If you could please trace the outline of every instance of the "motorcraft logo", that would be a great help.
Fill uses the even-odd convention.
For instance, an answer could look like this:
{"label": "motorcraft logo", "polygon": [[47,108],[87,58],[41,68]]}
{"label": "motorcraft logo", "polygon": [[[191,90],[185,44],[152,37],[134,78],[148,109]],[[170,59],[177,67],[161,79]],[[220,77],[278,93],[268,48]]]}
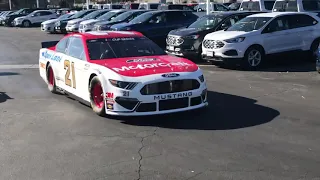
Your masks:
{"label": "motorcraft logo", "polygon": [[47,51],[43,51],[45,52],[41,52],[43,53],[41,54],[44,58],[59,62],[60,62],[62,58],[59,56],[52,54]]}
{"label": "motorcraft logo", "polygon": [[169,74],[165,74],[161,75],[162,77],[169,78],[181,76],[179,74],[175,73],[171,73]]}
{"label": "motorcraft logo", "polygon": [[177,93],[162,95],[158,95],[154,96],[154,100],[161,100],[174,99],[179,98],[188,97],[192,96],[192,92],[185,92],[181,93]]}
{"label": "motorcraft logo", "polygon": [[126,71],[134,70],[139,69],[143,70],[144,69],[148,69],[164,67],[168,67],[171,68],[169,67],[180,66],[193,66],[193,64],[191,64],[184,62],[176,62],[172,63],[160,63],[140,64],[133,66],[123,66],[120,68],[112,68],[113,70],[117,72]]}
{"label": "motorcraft logo", "polygon": [[134,59],[125,61],[128,63],[137,62],[146,62],[155,61],[158,59],[154,58],[143,58],[139,59]]}

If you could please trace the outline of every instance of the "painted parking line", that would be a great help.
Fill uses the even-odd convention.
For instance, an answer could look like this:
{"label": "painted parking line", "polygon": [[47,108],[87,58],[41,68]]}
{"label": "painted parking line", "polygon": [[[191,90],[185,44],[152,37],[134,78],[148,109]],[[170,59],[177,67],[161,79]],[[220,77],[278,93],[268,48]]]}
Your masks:
{"label": "painted parking line", "polygon": [[14,65],[0,65],[0,69],[37,69],[39,68],[39,64],[18,64]]}

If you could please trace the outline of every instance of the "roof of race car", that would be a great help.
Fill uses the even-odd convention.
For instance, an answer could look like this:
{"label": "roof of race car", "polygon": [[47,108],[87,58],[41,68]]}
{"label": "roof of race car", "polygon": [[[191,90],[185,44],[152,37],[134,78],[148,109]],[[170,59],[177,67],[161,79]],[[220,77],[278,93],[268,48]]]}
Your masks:
{"label": "roof of race car", "polygon": [[66,36],[73,36],[82,37],[86,39],[92,39],[107,38],[111,38],[128,37],[143,37],[143,36],[140,32],[130,31],[90,31],[92,32],[80,33],[76,33],[68,35]]}

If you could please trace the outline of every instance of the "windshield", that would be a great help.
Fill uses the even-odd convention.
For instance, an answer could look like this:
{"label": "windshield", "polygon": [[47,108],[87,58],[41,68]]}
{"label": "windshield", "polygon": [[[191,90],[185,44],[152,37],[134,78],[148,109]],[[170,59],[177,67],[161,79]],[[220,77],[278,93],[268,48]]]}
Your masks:
{"label": "windshield", "polygon": [[72,17],[75,18],[81,18],[88,14],[89,13],[91,12],[85,11],[81,11],[77,13]]}
{"label": "windshield", "polygon": [[135,12],[128,11],[130,12],[127,12],[123,13],[116,17],[110,22],[113,22],[124,21],[125,20],[133,14]]}
{"label": "windshield", "polygon": [[68,18],[74,15],[72,14],[65,14],[63,15],[62,15],[57,19],[62,20],[63,20]]}
{"label": "windshield", "polygon": [[117,14],[117,12],[112,11],[110,12],[109,12],[99,17],[98,20],[110,20],[113,16]]}
{"label": "windshield", "polygon": [[242,3],[239,10],[242,11],[260,11],[260,5],[259,1],[254,1],[256,2],[242,2]]}
{"label": "windshield", "polygon": [[292,11],[297,12],[298,10],[297,5],[297,1],[293,0],[294,1],[276,1],[275,5],[274,3],[273,11],[278,12]]}
{"label": "windshield", "polygon": [[239,21],[225,31],[241,31],[248,32],[256,30],[258,30],[264,26],[272,17],[247,17]]}
{"label": "windshield", "polygon": [[202,17],[190,25],[189,28],[193,28],[208,29],[215,27],[217,24],[223,20],[221,17],[211,16],[205,16],[203,17]]}
{"label": "windshield", "polygon": [[87,40],[87,44],[90,60],[96,60],[116,58],[135,57],[144,56],[148,56],[167,55],[160,47],[150,40],[145,37],[129,37],[127,38],[115,38],[101,39]]}
{"label": "windshield", "polygon": [[154,15],[156,13],[145,13],[137,17],[130,21],[130,23],[135,24],[141,23],[146,21]]}
{"label": "windshield", "polygon": [[100,11],[96,11],[92,12],[83,17],[83,19],[93,19],[100,15],[102,12]]}
{"label": "windshield", "polygon": [[304,10],[307,11],[320,11],[320,1],[318,0],[302,0],[302,5]]}
{"label": "windshield", "polygon": [[23,9],[21,9],[17,11],[13,14],[19,14],[25,10]]}

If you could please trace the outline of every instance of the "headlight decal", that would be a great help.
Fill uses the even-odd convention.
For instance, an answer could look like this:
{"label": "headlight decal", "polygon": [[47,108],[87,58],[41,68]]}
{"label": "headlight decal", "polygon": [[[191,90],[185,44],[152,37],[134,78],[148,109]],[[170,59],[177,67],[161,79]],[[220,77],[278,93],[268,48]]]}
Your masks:
{"label": "headlight decal", "polygon": [[109,79],[109,81],[113,86],[123,89],[131,90],[139,83],[135,82],[131,82],[119,81],[111,79]]}

